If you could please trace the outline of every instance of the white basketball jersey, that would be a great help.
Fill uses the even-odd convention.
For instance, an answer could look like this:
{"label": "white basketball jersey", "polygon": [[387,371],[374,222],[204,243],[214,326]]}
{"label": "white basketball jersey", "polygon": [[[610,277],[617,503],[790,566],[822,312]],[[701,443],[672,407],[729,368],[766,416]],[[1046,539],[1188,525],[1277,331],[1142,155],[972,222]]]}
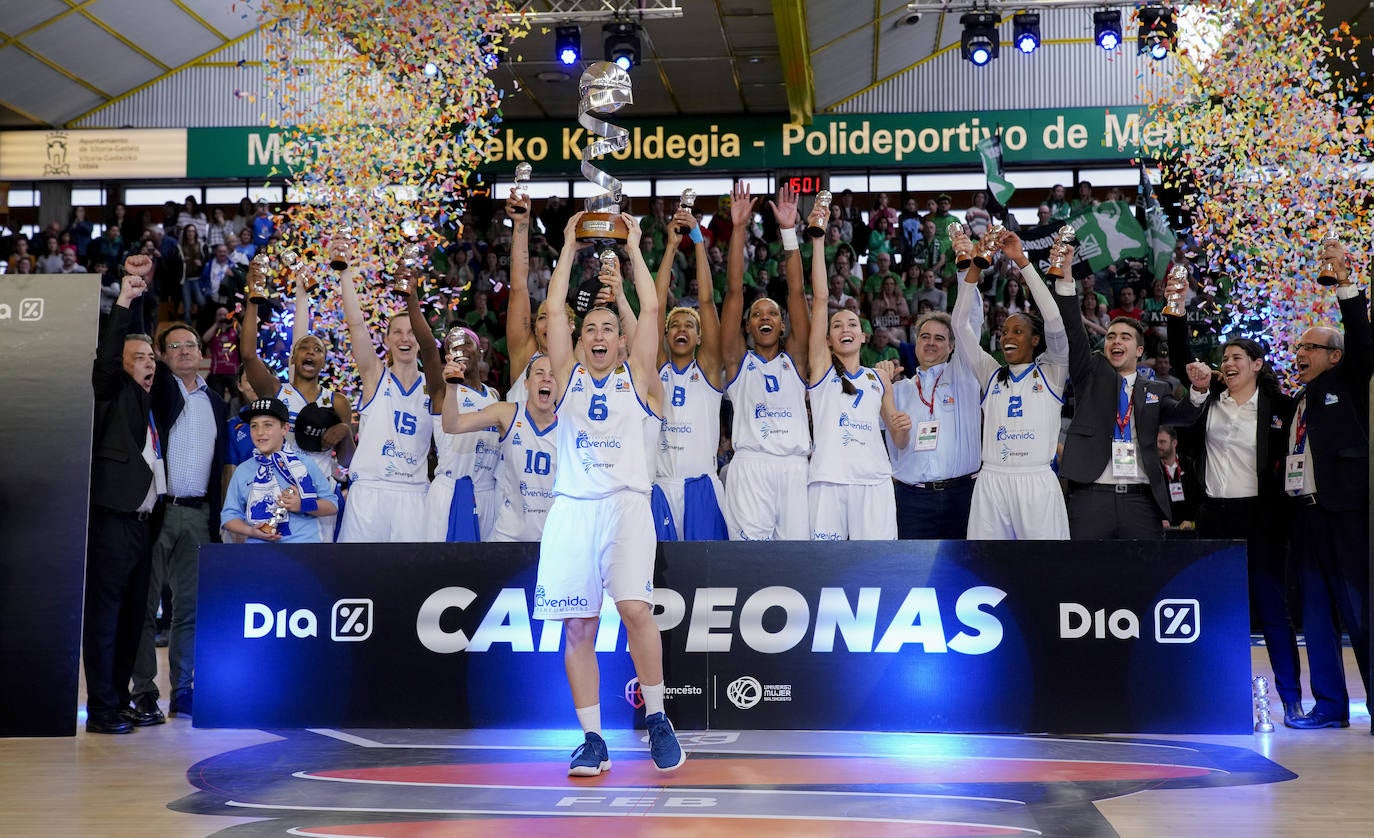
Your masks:
{"label": "white basketball jersey", "polygon": [[[495,475],[500,456],[499,443],[499,428],[495,425],[477,431],[453,435],[442,430],[442,421],[432,425],[438,459],[436,474],[459,478],[467,476],[472,478],[475,491],[491,490],[497,484]],[[459,414],[475,412],[500,401],[498,392],[484,386],[479,391],[460,384],[453,395],[458,401]]]}
{"label": "white basketball jersey", "polygon": [[528,403],[527,379],[529,370],[535,360],[543,356],[543,353],[535,352],[525,366],[513,380],[505,399],[508,402],[515,402]]}
{"label": "white basketball jersey", "polygon": [[557,469],[557,416],[547,428],[539,429],[529,415],[525,402],[515,402],[515,418],[500,441],[501,461],[497,476],[497,487],[502,500],[495,527],[495,540],[538,541],[542,533],[544,520],[553,501],[555,476]]}
{"label": "white basketball jersey", "polygon": [[351,469],[356,478],[408,484],[428,484],[428,455],[432,437],[433,417],[430,411],[430,400],[426,392],[424,374],[420,375],[409,390],[404,389],[393,373],[387,369],[372,399],[361,408],[359,438]]}
{"label": "white basketball jersey", "polygon": [[808,426],[805,400],[806,386],[790,356],[784,352],[768,362],[751,350],[746,352],[739,371],[725,390],[734,408],[732,437],[735,450],[782,456],[807,455],[811,452],[811,438]]}
{"label": "white basketball jersey", "polygon": [[599,499],[624,490],[648,493],[651,487],[651,463],[647,455],[646,417],[660,420],[637,396],[627,363],[618,364],[602,381],[597,382],[583,364],[575,365],[557,409],[559,419],[557,431],[560,466],[555,477],[554,494],[583,499]]}
{"label": "white basketball jersey", "polygon": [[694,359],[684,370],[678,372],[669,361],[660,368],[660,378],[663,384],[664,418],[658,440],[656,459],[656,479],[685,479],[716,473],[716,456],[719,445],[720,407],[723,393],[711,384]]}
{"label": "white basketball jersey", "polygon": [[[287,442],[300,456],[309,458],[329,481],[333,481],[337,461],[333,450],[314,452],[301,451],[296,444],[294,428],[300,410],[311,403],[294,387],[288,382],[283,382],[280,388],[278,398],[282,400],[288,409],[292,430],[288,431]],[[331,390],[322,387],[319,395],[313,403],[333,412],[333,395]]]}
{"label": "white basketball jersey", "polygon": [[1013,372],[1005,383],[997,380],[999,371],[992,374],[985,386],[982,454],[984,467],[1005,470],[1039,469],[1049,467],[1055,455],[1059,432],[1062,398],[1053,388],[1060,386],[1056,377],[1054,386],[1047,374],[1053,375],[1054,370],[1047,370],[1037,363],[1032,363],[1018,375]]}
{"label": "white basketball jersey", "polygon": [[854,375],[847,375],[857,391],[851,396],[843,392],[840,374],[831,369],[823,380],[808,390],[815,433],[815,449],[810,459],[809,481],[839,484],[873,485],[891,479],[892,469],[881,433],[881,405],[885,386],[871,368],[861,367]]}

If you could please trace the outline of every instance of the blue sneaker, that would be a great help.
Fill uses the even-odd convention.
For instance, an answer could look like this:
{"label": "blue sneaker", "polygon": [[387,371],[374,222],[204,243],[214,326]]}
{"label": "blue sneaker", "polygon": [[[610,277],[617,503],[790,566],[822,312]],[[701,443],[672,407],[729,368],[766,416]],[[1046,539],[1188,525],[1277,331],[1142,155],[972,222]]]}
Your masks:
{"label": "blue sneaker", "polygon": [[650,752],[657,771],[666,772],[675,770],[685,762],[686,754],[679,744],[673,726],[664,713],[660,712],[646,717],[645,722],[649,738]]}
{"label": "blue sneaker", "polygon": [[592,732],[586,732],[584,743],[574,751],[568,772],[569,776],[597,776],[603,772],[609,771],[611,767],[607,746],[603,738],[599,734]]}

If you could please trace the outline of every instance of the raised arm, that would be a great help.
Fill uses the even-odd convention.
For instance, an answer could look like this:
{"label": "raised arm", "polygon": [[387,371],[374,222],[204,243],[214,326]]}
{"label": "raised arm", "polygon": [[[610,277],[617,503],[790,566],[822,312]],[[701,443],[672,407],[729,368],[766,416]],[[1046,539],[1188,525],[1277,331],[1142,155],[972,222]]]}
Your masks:
{"label": "raised arm", "polygon": [[[1002,251],[1020,269],[1023,280],[1042,316],[1046,343],[1045,362],[1062,365],[1067,363],[1069,354],[1065,320],[1052,293],[1024,252],[1021,240],[1016,234],[1006,231],[1003,235]],[[1071,264],[1073,248],[1068,248],[1065,264]],[[1081,314],[1075,318],[1081,330],[1082,321]]]}
{"label": "raised arm", "polygon": [[[276,398],[281,388],[281,382],[260,358],[258,350],[259,316],[259,304],[249,300],[244,306],[244,316],[239,348],[241,362],[244,367],[249,383],[260,398]],[[257,269],[255,265],[250,264],[250,272]]]}
{"label": "raised arm", "polygon": [[[528,364],[530,359],[537,350],[537,341],[534,334],[530,295],[528,285],[529,263],[529,225],[532,214],[528,195],[519,195],[513,187],[506,203],[506,215],[513,219],[509,279],[510,287],[507,308],[506,333],[512,376],[518,375]],[[516,207],[522,207],[526,212],[514,212]]]}
{"label": "raised arm", "polygon": [[[417,342],[422,369],[426,374],[426,390],[431,400],[431,414],[441,412],[445,391],[445,387],[441,375],[435,376],[434,371],[442,370],[443,362],[436,339],[418,298],[418,282],[419,276],[411,285],[411,290],[405,299],[406,312]],[[398,270],[411,270],[403,266]]]}
{"label": "raised arm", "polygon": [[340,296],[350,340],[352,354],[362,382],[362,399],[364,403],[370,400],[380,383],[384,369],[384,363],[374,345],[365,321],[355,284],[360,271],[356,263],[357,256],[350,242],[341,238],[330,243],[331,256],[336,255],[349,265],[340,273]]}
{"label": "raised arm", "polygon": [[567,319],[567,303],[571,271],[578,247],[575,237],[576,226],[584,213],[577,212],[567,222],[562,248],[557,263],[552,272],[545,305],[548,325],[547,336],[547,349],[557,385],[560,391],[568,383],[574,364],[572,328]]}
{"label": "raised arm", "polygon": [[995,358],[981,347],[980,334],[983,319],[981,295],[978,286],[982,273],[976,265],[970,265],[966,271],[951,314],[951,321],[954,331],[954,356],[974,372],[981,390],[991,376],[1000,366]]}
{"label": "raised arm", "polygon": [[[809,374],[806,380],[812,387],[824,379],[826,374],[832,367],[831,354],[828,345],[828,321],[827,286],[823,239],[817,238],[811,241],[812,253],[811,269],[812,293],[808,350]],[[818,218],[821,210],[813,209],[811,222],[824,224],[824,218]]]}
{"label": "raised arm", "polygon": [[662,384],[657,374],[657,347],[660,342],[660,331],[647,325],[660,323],[662,317],[655,292],[653,277],[645,262],[640,245],[642,233],[637,219],[627,213],[622,214],[629,232],[626,244],[631,264],[631,273],[641,307],[638,318],[646,325],[629,337],[629,361],[636,387],[654,412],[661,413]]}
{"label": "raised arm", "polygon": [[[1093,352],[1089,338],[1081,316],[1081,301],[1071,274],[1066,277],[1058,277],[1054,279],[1054,298],[1065,328],[1069,351],[1069,370],[1070,380],[1076,382],[1076,390],[1081,394],[1084,384],[1092,374],[1093,364]],[[1064,265],[1071,265],[1070,261],[1065,261]]]}
{"label": "raised arm", "polygon": [[290,346],[295,347],[297,340],[311,332],[311,315],[308,292],[306,286],[304,271],[299,270],[292,272],[295,286],[295,311],[292,323]]}
{"label": "raised arm", "polygon": [[705,243],[700,237],[700,229],[696,219],[691,217],[691,226],[698,234],[693,237],[696,280],[696,293],[698,301],[698,311],[701,323],[701,342],[697,358],[698,365],[704,372],[709,382],[719,390],[722,385],[722,340],[721,323],[714,300],[714,288]]}
{"label": "raised arm", "polygon": [[[784,270],[788,288],[788,316],[790,324],[790,331],[787,342],[787,350],[799,367],[809,366],[810,324],[807,309],[800,252],[795,240],[795,230],[797,219],[796,196],[789,187],[785,186],[778,192],[778,199],[772,206],[784,246]],[[823,275],[819,288],[819,296],[824,300],[828,295],[828,283]],[[798,370],[805,380],[809,380],[810,368]]]}
{"label": "raised arm", "polygon": [[[458,383],[447,385],[448,397],[444,399],[442,421],[442,428],[446,433],[455,434],[473,432],[497,425],[503,435],[514,420],[517,404],[513,402],[500,402],[494,403],[477,411],[460,412],[460,400],[457,395]],[[443,377],[458,377],[460,381],[466,370],[466,365],[462,363],[450,363],[445,368]]]}
{"label": "raised arm", "polygon": [[727,253],[727,288],[721,308],[722,350],[725,363],[732,373],[738,369],[745,353],[746,343],[742,329],[743,300],[744,247],[747,240],[749,223],[752,219],[756,200],[751,198],[749,186],[741,181],[736,183],[732,191],[731,208],[732,231]]}
{"label": "raised arm", "polygon": [[[680,210],[667,223],[665,236],[666,244],[655,279],[655,289],[659,310],[665,317],[668,310],[667,299],[672,276],[672,271],[680,243],[679,224],[685,222],[683,216],[691,217],[691,213]],[[660,340],[658,346],[657,365],[661,367],[667,360],[667,351],[664,341]],[[627,340],[630,334],[626,331]]]}

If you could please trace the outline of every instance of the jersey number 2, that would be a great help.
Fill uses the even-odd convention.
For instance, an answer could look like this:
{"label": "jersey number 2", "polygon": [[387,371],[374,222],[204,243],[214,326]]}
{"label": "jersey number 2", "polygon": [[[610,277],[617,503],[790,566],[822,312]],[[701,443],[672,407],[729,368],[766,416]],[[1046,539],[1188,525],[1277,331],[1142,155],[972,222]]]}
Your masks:
{"label": "jersey number 2", "polygon": [[1022,397],[1019,395],[1013,395],[1008,398],[1007,413],[1007,418],[1017,418],[1022,417]]}

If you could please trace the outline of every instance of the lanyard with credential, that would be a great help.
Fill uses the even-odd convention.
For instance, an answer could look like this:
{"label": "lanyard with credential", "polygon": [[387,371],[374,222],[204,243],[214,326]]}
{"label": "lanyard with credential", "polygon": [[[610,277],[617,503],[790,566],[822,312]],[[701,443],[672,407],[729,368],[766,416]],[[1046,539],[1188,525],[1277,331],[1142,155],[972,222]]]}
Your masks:
{"label": "lanyard with credential", "polygon": [[159,436],[156,427],[153,413],[150,409],[148,416],[148,429],[155,454],[155,459],[162,460],[162,453]]}
{"label": "lanyard with credential", "polygon": [[1123,378],[1123,393],[1127,406],[1123,416],[1119,403],[1116,421],[1116,429],[1114,433],[1114,439],[1127,442],[1132,441],[1130,427],[1130,422],[1134,405],[1125,389],[1125,382]]}
{"label": "lanyard with credential", "polygon": [[1305,452],[1306,421],[1305,412],[1305,401],[1298,414],[1298,419],[1295,428],[1295,441],[1293,453],[1299,455]]}
{"label": "lanyard with credential", "polygon": [[939,384],[945,370],[943,368],[939,374],[938,374],[932,387],[932,394],[929,400],[925,399],[920,375],[918,370],[916,377],[916,386],[918,393],[918,398],[924,406],[928,407],[929,415],[933,419],[934,408]]}

